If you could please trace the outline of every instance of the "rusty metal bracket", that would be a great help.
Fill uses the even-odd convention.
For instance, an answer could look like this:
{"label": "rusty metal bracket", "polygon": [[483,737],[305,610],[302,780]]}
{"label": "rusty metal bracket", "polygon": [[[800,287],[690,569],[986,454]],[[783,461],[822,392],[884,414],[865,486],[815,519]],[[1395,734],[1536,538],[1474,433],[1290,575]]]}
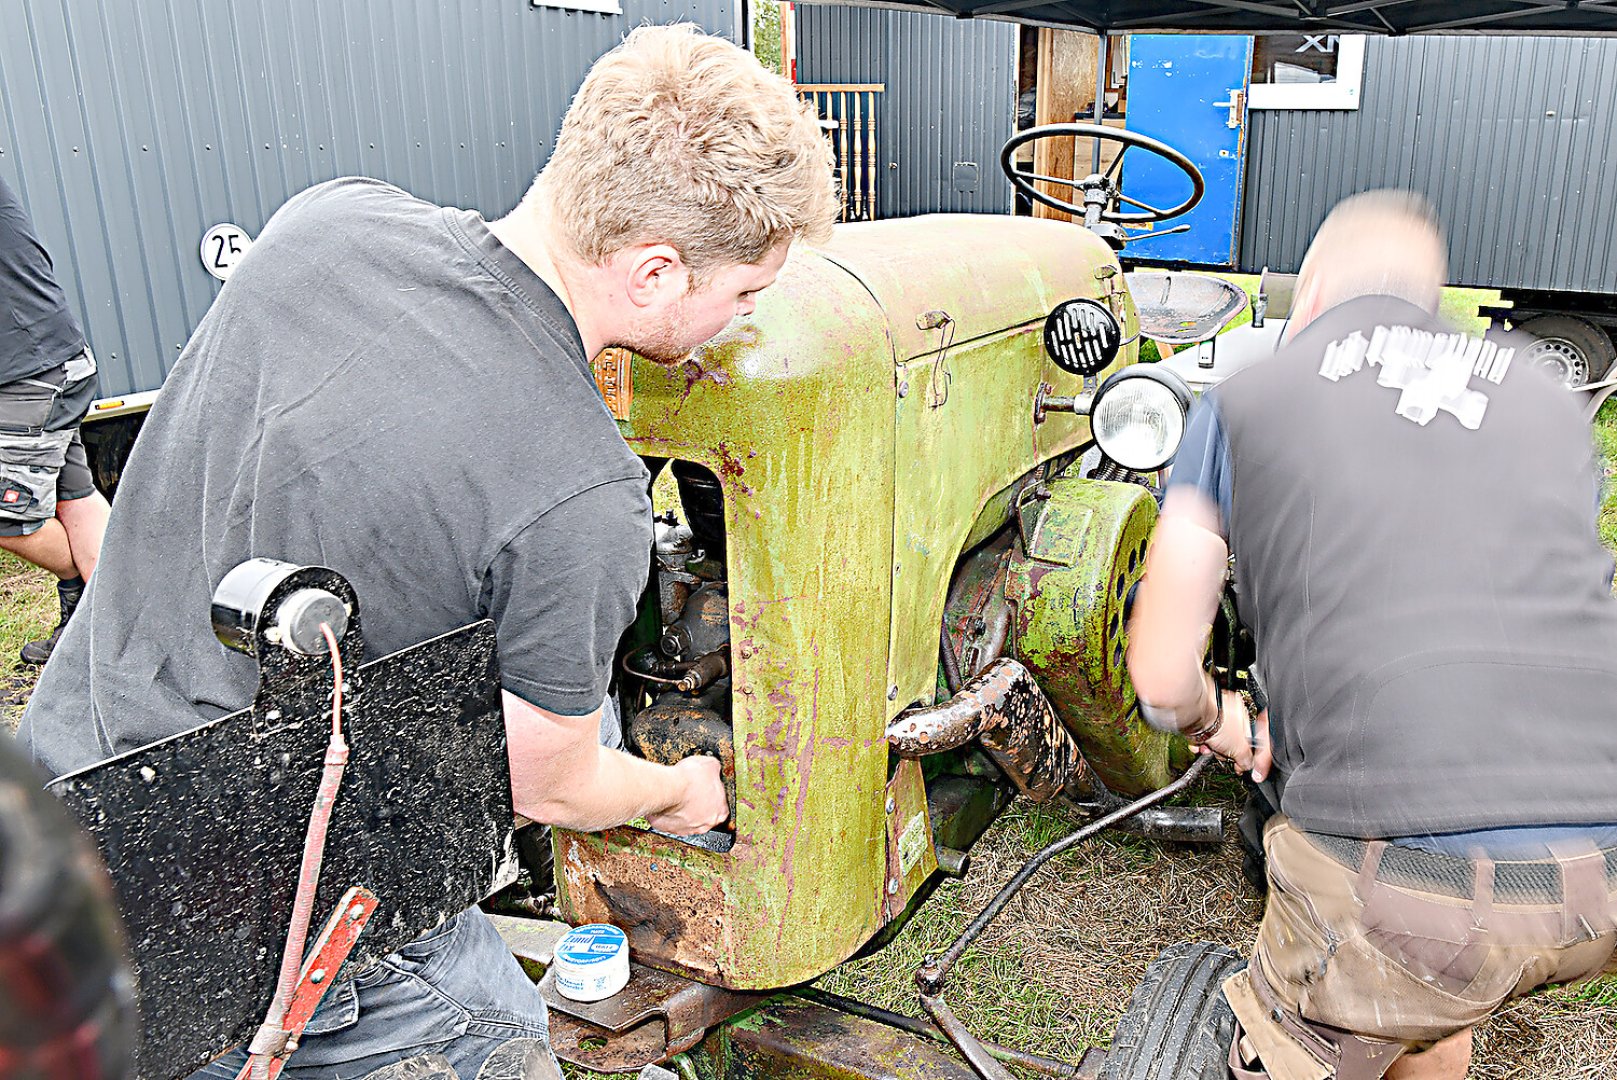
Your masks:
{"label": "rusty metal bracket", "polygon": [[962,955],[1038,870],[1053,858],[1104,830],[1178,794],[1195,782],[1214,759],[1211,755],[1203,755],[1173,782],[1086,825],[1043,849],[1030,858],[940,957],[930,960],[917,971],[915,977],[921,1005],[983,1080],[1014,1080],[1011,1074],[953,1013],[943,997],[949,974]]}
{"label": "rusty metal bracket", "polygon": [[955,319],[945,310],[936,309],[925,312],[917,317],[917,328],[923,330],[937,329],[942,331],[942,339],[938,354],[932,365],[928,382],[928,403],[931,408],[940,408],[947,402],[953,375],[947,365],[948,354],[953,345],[956,329]]}
{"label": "rusty metal bracket", "polygon": [[[799,997],[782,995],[762,1006],[743,1024],[728,1025],[713,1048],[703,1047],[703,1054],[716,1065],[711,1074],[729,1080],[872,1080],[973,1080],[971,1070],[937,1044],[878,1021]],[[711,1075],[699,1067],[699,1075]]]}
{"label": "rusty metal bracket", "polygon": [[[285,1066],[325,993],[336,980],[337,973],[353,949],[366,924],[378,906],[378,897],[363,887],[352,887],[345,894],[326,922],[300,972],[299,980],[283,1025],[291,1037],[284,1054],[277,1054],[269,1060],[269,1080],[276,1080]],[[244,1066],[241,1074],[245,1076],[250,1066]]]}
{"label": "rusty metal bracket", "polygon": [[1039,803],[1065,792],[1080,798],[1092,788],[1089,769],[1077,744],[1028,670],[1015,659],[1002,658],[968,681],[954,697],[939,705],[907,710],[894,719],[888,730],[888,743],[900,757],[915,758],[958,748],[976,739],[1026,796]]}
{"label": "rusty metal bracket", "polygon": [[630,981],[621,992],[601,1001],[586,1003],[565,998],[554,987],[554,971],[548,972],[538,985],[551,1010],[551,1044],[559,1058],[592,1070],[605,1073],[633,1071],[693,1048],[709,1028],[766,999],[767,994],[731,991],[631,962]]}

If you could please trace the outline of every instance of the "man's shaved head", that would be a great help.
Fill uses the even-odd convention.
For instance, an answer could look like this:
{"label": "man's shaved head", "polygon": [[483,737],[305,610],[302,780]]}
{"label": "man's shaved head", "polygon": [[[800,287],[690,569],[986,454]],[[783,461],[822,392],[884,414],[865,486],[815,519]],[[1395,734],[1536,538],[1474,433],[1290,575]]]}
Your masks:
{"label": "man's shaved head", "polygon": [[1304,259],[1297,287],[1298,300],[1307,300],[1305,318],[1316,317],[1329,308],[1358,297],[1372,295],[1396,296],[1435,314],[1447,275],[1445,241],[1430,204],[1419,195],[1399,190],[1379,190],[1352,196],[1337,205],[1321,225]]}

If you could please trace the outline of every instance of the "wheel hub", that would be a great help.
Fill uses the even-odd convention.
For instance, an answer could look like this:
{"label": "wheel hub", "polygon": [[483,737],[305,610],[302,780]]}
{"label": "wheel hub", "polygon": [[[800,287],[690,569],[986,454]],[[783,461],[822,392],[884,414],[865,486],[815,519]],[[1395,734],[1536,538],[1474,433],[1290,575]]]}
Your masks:
{"label": "wheel hub", "polygon": [[1567,388],[1574,388],[1584,385],[1588,381],[1589,361],[1585,353],[1573,343],[1563,338],[1545,338],[1539,340],[1527,350],[1526,359],[1532,365],[1547,371]]}

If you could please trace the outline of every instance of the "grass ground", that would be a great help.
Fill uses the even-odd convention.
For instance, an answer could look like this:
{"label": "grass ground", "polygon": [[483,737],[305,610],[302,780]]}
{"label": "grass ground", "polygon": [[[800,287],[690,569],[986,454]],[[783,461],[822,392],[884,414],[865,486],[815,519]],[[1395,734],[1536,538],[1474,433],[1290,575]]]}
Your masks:
{"label": "grass ground", "polygon": [[[1252,940],[1262,907],[1241,878],[1238,849],[1230,842],[1209,851],[1106,834],[1054,861],[1029,885],[963,959],[951,983],[949,999],[973,1030],[985,1038],[1074,1061],[1090,1045],[1105,1045],[1149,961],[1164,947],[1184,939],[1216,940],[1244,950]],[[973,850],[971,869],[963,881],[949,881],[889,947],[874,957],[845,965],[819,980],[823,987],[913,1015],[917,1012],[912,976],[924,959],[944,948],[1028,856],[1079,824],[1070,809],[1016,803]],[[1582,987],[1541,994],[1515,1003],[1481,1027],[1473,1080],[1609,1080],[1617,1075],[1617,979],[1608,978]],[[0,552],[0,723],[13,728],[35,673],[17,664],[21,643],[48,632],[55,619],[55,595],[49,576]],[[1601,518],[1602,537],[1617,552],[1617,402],[1615,398],[1602,411],[1595,425],[1608,482]],[[1236,813],[1240,787],[1226,774],[1209,779],[1194,798]],[[1473,325],[1477,294],[1450,295],[1444,304],[1457,324]]]}
{"label": "grass ground", "polygon": [[0,731],[14,731],[39,670],[21,664],[18,655],[23,643],[47,636],[57,620],[57,602],[53,576],[5,552],[0,552]]}

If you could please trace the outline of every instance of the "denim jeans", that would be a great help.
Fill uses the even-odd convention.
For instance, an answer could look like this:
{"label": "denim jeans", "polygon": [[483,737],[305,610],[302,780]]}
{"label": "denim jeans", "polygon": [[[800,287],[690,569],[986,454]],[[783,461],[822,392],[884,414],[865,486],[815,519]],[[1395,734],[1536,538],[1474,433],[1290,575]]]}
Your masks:
{"label": "denim jeans", "polygon": [[[336,983],[327,993],[282,1075],[287,1080],[355,1080],[397,1061],[428,1052],[443,1053],[463,1080],[473,1080],[484,1060],[505,1041],[530,1036],[548,1041],[548,1019],[543,999],[503,943],[489,919],[473,907],[354,978]],[[234,1080],[247,1056],[239,1049],[196,1072],[190,1080]]]}

